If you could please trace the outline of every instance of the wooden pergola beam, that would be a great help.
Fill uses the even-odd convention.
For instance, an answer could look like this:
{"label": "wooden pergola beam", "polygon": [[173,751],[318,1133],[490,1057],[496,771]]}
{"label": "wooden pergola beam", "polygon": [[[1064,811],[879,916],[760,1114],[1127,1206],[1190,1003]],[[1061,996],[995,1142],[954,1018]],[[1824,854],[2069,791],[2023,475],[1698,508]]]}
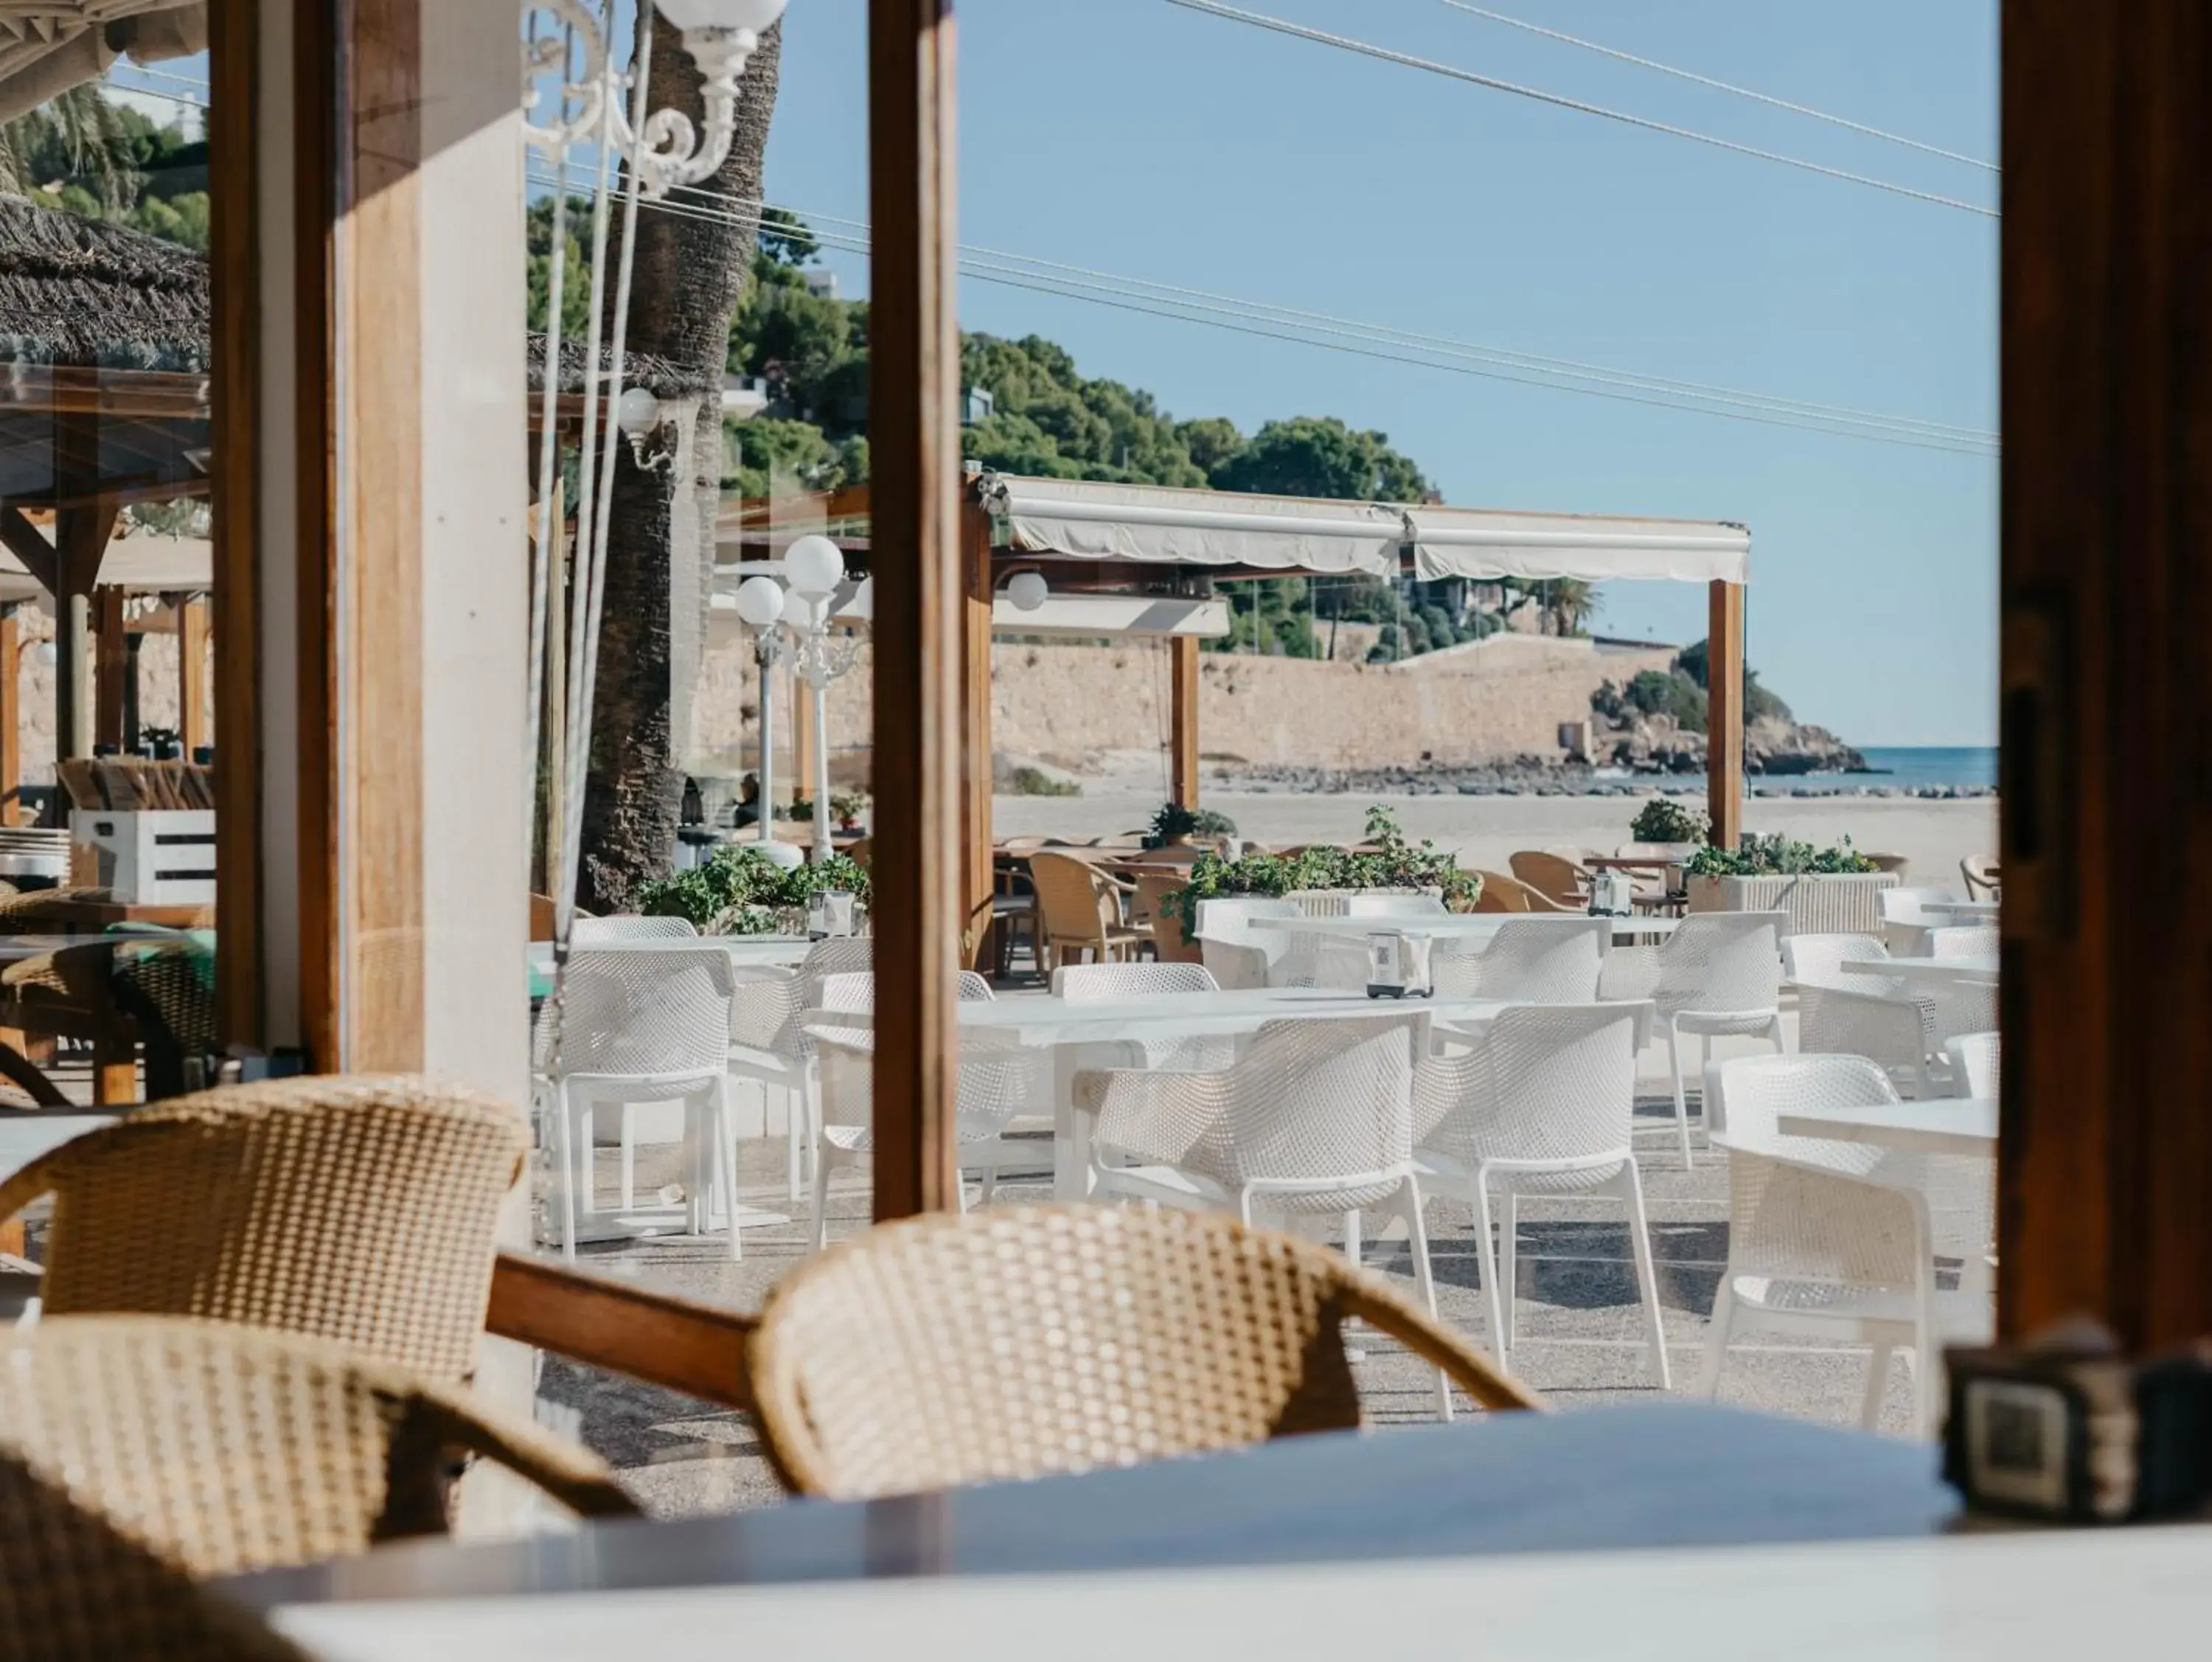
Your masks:
{"label": "wooden pergola beam", "polygon": [[179,654],[179,730],[180,748],[185,758],[189,760],[199,748],[213,743],[208,686],[208,650],[210,636],[210,603],[204,594],[178,598],[175,605]]}
{"label": "wooden pergola beam", "polygon": [[132,662],[125,618],[125,594],[114,587],[101,587],[93,593],[94,661],[94,741],[96,746],[110,746],[119,752],[125,746],[129,678]]}
{"label": "wooden pergola beam", "polygon": [[903,557],[880,563],[874,574],[875,823],[872,920],[877,995],[873,1079],[875,1218],[884,1220],[950,1208],[955,1201],[954,1116],[957,1062],[956,944],[968,920],[961,892],[962,595],[955,200],[954,27],[948,0],[871,0],[869,10],[869,133],[874,250],[870,314],[872,532]]}
{"label": "wooden pergola beam", "polygon": [[55,546],[28,521],[21,508],[11,502],[0,508],[0,541],[50,596],[58,596],[62,586]]}
{"label": "wooden pergola beam", "polygon": [[1719,580],[1711,583],[1708,643],[1708,779],[1711,840],[1717,848],[1735,849],[1743,831],[1745,736],[1745,640],[1744,587],[1741,585]]}

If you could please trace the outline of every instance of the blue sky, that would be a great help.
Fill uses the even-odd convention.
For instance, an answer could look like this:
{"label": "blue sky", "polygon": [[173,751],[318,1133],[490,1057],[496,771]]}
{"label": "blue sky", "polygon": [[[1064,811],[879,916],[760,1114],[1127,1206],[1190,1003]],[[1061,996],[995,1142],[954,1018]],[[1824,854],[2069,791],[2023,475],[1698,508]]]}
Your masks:
{"label": "blue sky", "polygon": [[[963,240],[1497,346],[1982,429],[1996,427],[1996,223],[1142,0],[963,0],[959,11]],[[1328,413],[1385,431],[1460,504],[1736,519],[1754,532],[1751,660],[1801,715],[1863,745],[1994,742],[1997,466],[1995,460],[1731,422],[1346,356],[969,281],[961,295],[964,327],[1060,340],[1085,371],[1152,390],[1177,416],[1224,414],[1249,430],[1270,417]],[[1973,155],[1997,155],[1995,0],[1860,0],[1851,6],[1727,0],[1494,0],[1493,9]],[[1251,9],[1929,192],[1993,203],[1993,176],[1614,62],[1420,0],[1245,0]],[[805,212],[866,214],[863,0],[793,0],[768,171],[769,196]],[[1599,623],[1607,632],[1686,641],[1704,633],[1704,593],[1679,584],[1612,584]],[[866,286],[860,262],[836,255],[849,293]]]}

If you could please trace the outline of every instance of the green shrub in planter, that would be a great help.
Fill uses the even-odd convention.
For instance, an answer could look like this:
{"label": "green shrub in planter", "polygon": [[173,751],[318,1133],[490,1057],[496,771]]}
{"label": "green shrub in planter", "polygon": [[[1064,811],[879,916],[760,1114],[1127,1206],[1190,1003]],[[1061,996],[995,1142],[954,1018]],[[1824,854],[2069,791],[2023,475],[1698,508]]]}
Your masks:
{"label": "green shrub in planter", "polygon": [[1454,855],[1438,852],[1431,842],[1410,844],[1388,808],[1370,808],[1364,834],[1375,852],[1358,853],[1325,846],[1310,847],[1292,856],[1254,852],[1231,862],[1213,851],[1203,852],[1194,863],[1188,885],[1163,897],[1162,904],[1182,922],[1183,941],[1194,941],[1199,905],[1206,899],[1242,896],[1277,897],[1306,890],[1437,889],[1450,910],[1470,911],[1480,899],[1482,881],[1477,874],[1459,870]]}
{"label": "green shrub in planter", "polygon": [[1655,795],[1646,801],[1630,825],[1631,837],[1637,842],[1653,843],[1704,843],[1709,839],[1709,821],[1705,814],[1687,807],[1670,798]]}
{"label": "green shrub in planter", "polygon": [[705,934],[750,934],[775,933],[781,913],[805,908],[815,893],[833,889],[854,892],[864,911],[871,894],[867,870],[846,855],[786,870],[768,859],[752,844],[724,845],[706,862],[641,886],[638,910],[646,915],[681,916]]}
{"label": "green shrub in planter", "polygon": [[1757,877],[1786,875],[1865,874],[1879,869],[1874,861],[1855,850],[1849,837],[1825,849],[1777,834],[1765,837],[1747,836],[1739,848],[1732,850],[1709,846],[1698,849],[1684,865],[1685,874],[1692,877]]}

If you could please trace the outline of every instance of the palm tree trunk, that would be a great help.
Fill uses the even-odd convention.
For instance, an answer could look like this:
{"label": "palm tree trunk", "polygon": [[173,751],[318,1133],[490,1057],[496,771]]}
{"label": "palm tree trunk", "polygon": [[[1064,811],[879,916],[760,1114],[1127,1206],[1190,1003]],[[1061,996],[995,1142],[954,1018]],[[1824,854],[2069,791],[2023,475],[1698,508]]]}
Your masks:
{"label": "palm tree trunk", "polygon": [[[733,311],[749,273],[757,236],[764,149],[779,82],[781,26],[764,35],[743,77],[731,152],[721,168],[702,186],[724,201],[688,193],[678,199],[689,209],[720,208],[728,218],[709,219],[646,208],[638,222],[627,350],[665,358],[702,386],[691,453],[674,460],[691,478],[702,556],[696,592],[675,594],[670,545],[676,480],[672,471],[640,471],[618,438],[608,545],[577,903],[600,914],[633,910],[639,885],[671,870],[684,782],[675,752],[672,626],[677,605],[695,609],[699,638],[704,637],[720,473],[720,389]],[[675,29],[656,18],[649,105],[676,108],[702,120],[697,76]]]}

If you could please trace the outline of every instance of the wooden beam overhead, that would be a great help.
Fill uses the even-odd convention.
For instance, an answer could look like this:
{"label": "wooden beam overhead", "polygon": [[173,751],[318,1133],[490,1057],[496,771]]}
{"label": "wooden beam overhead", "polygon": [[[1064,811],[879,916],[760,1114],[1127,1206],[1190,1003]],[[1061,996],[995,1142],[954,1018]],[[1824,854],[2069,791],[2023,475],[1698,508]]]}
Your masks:
{"label": "wooden beam overhead", "polygon": [[967,919],[961,896],[962,600],[954,149],[953,25],[948,0],[871,0],[869,10],[869,130],[873,258],[870,311],[872,532],[888,546],[911,553],[874,571],[874,940],[876,984],[874,1214],[879,1221],[951,1206],[956,1198],[953,1123],[957,1071],[955,947]]}
{"label": "wooden beam overhead", "polygon": [[56,547],[25,517],[21,508],[12,502],[0,508],[0,541],[51,597],[58,597],[62,588]]}

